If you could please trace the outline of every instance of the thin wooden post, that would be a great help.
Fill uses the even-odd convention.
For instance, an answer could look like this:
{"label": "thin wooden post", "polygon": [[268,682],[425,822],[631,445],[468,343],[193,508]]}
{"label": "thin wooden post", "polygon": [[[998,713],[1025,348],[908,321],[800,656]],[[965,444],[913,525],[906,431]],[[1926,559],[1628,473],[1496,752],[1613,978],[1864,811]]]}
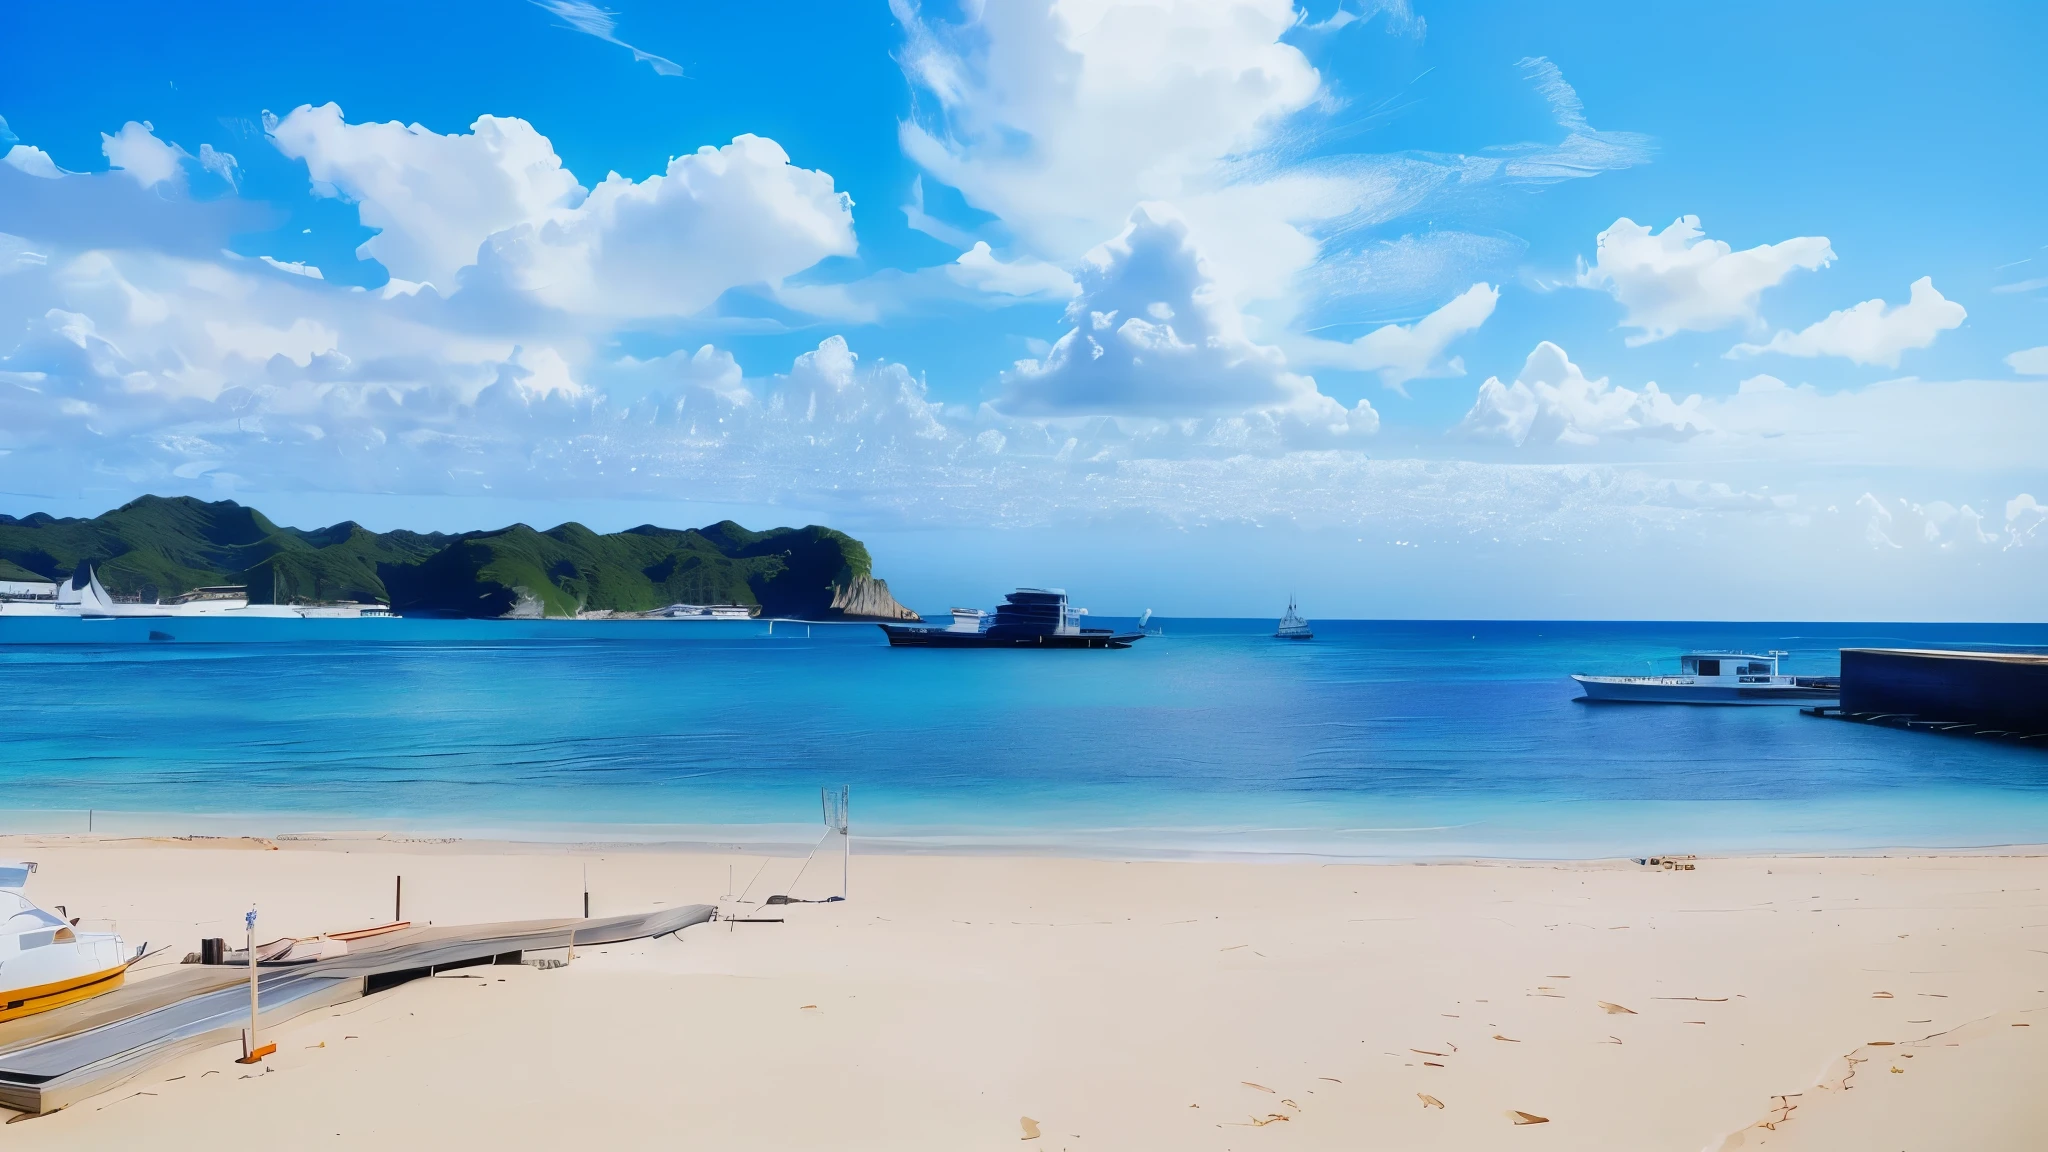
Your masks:
{"label": "thin wooden post", "polygon": [[402,905],[403,889],[403,878],[401,873],[395,877],[394,904],[394,911],[393,922],[395,923],[403,921]]}

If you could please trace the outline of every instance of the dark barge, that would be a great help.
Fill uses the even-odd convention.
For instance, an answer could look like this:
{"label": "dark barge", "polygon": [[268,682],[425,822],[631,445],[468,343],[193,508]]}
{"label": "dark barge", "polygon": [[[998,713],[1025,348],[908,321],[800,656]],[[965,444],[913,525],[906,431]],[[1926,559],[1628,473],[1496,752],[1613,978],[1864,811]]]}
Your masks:
{"label": "dark barge", "polygon": [[947,626],[880,624],[892,647],[964,648],[1127,649],[1145,634],[1141,631],[1118,632],[1112,629],[1081,627],[1079,622],[1086,612],[1070,608],[1064,590],[1024,588],[1010,593],[992,615],[971,609],[953,609],[953,623]]}
{"label": "dark barge", "polygon": [[2048,749],[2048,654],[1904,649],[1843,649],[1841,653],[1841,690],[1839,706],[1809,710],[1812,715],[1884,726],[2004,739]]}

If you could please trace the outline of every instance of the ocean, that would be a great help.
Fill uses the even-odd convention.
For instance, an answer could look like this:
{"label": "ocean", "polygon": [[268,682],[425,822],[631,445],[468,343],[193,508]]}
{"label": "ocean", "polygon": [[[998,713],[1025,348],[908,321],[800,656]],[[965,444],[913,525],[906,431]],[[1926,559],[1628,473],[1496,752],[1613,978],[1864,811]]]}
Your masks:
{"label": "ocean", "polygon": [[361,830],[606,839],[800,842],[818,834],[820,787],[849,786],[855,842],[873,849],[1412,858],[1476,856],[1555,857],[2048,843],[2048,750],[1815,719],[1796,709],[1602,705],[1578,703],[1568,672],[1672,671],[1685,648],[1788,649],[1791,673],[1833,673],[1841,646],[2048,647],[2048,626],[1318,621],[1312,643],[1274,641],[1269,620],[1165,620],[1132,650],[1057,652],[891,650],[873,626],[405,620],[277,623],[243,635],[218,624],[154,643],[130,621],[85,643],[0,643],[0,830],[168,832]]}

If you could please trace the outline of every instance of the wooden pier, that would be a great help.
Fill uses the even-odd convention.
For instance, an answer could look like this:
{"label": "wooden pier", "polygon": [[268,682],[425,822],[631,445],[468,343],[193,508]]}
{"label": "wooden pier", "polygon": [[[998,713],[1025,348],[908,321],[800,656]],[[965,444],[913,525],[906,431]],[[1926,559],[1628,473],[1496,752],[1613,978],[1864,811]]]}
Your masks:
{"label": "wooden pier", "polygon": [[[159,1062],[187,1052],[235,1040],[249,1020],[247,967],[191,964],[88,1000],[0,1025],[0,1107],[31,1113],[52,1112],[105,1090]],[[348,955],[327,960],[257,969],[262,1028],[268,1029],[309,1011],[365,996],[439,971],[495,963],[520,963],[527,952],[592,946],[665,935],[714,918],[711,905],[690,905],[628,916],[412,928],[354,943]]]}

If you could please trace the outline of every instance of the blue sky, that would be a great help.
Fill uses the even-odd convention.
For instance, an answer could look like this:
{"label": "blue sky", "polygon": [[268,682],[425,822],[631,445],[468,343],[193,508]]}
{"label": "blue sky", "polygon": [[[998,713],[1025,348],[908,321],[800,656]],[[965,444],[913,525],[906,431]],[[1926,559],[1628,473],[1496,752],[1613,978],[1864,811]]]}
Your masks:
{"label": "blue sky", "polygon": [[2023,6],[1718,5],[1695,13],[1596,3],[1457,5],[1261,0],[711,5],[519,3],[181,9],[127,4],[25,10],[9,17],[16,52],[0,89],[0,481],[10,512],[91,513],[145,491],[236,497],[300,523],[352,517],[382,528],[555,522],[825,521],[859,533],[912,604],[987,599],[1014,582],[1066,583],[1105,609],[1261,614],[1292,590],[1322,615],[2038,618],[2048,532],[2048,241],[2041,14]]}

